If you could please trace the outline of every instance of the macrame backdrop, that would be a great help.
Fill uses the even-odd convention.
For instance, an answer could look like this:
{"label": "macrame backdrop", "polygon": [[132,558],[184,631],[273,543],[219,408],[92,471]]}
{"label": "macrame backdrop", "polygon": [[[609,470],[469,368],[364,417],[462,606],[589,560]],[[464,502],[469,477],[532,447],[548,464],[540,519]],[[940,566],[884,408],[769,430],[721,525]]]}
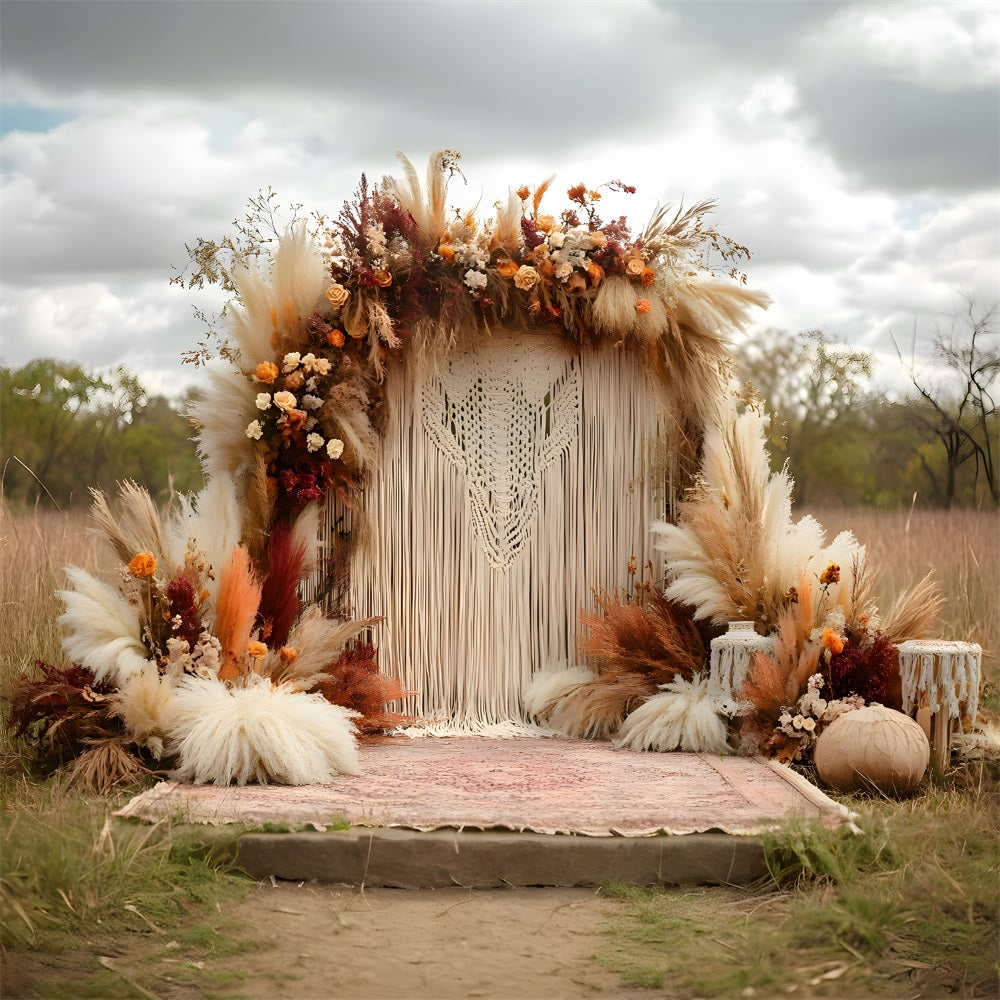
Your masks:
{"label": "macrame backdrop", "polygon": [[407,710],[443,722],[439,731],[505,734],[526,728],[521,695],[534,670],[575,661],[580,609],[593,607],[593,588],[626,591],[634,585],[627,566],[634,553],[640,572],[652,553],[648,540],[650,521],[663,516],[671,484],[663,454],[661,419],[655,391],[634,353],[610,347],[576,352],[556,336],[513,332],[479,337],[436,361],[427,359],[395,368],[386,385],[388,415],[377,472],[365,493],[361,518],[332,500],[326,511],[324,549],[336,553],[338,535],[351,532],[349,584],[333,603],[346,603],[355,617],[385,616],[377,634],[381,669],[420,693]]}

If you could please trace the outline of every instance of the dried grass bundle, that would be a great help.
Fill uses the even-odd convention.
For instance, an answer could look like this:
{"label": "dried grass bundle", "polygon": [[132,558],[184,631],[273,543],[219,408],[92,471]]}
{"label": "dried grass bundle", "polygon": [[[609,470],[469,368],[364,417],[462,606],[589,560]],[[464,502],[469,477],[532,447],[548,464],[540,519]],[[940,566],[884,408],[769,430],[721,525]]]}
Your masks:
{"label": "dried grass bundle", "polygon": [[147,490],[130,481],[119,483],[119,511],[112,514],[103,491],[94,489],[90,491],[92,499],[91,516],[96,526],[108,539],[121,562],[127,564],[139,552],[151,552],[161,564],[168,549],[160,513]]}
{"label": "dried grass bundle", "polygon": [[927,637],[945,601],[932,571],[911,588],[899,594],[890,610],[880,624],[881,631],[893,645],[912,639],[919,639]]}
{"label": "dried grass bundle", "polygon": [[758,652],[751,662],[744,688],[744,696],[754,708],[754,714],[751,718],[752,725],[765,730],[772,729],[783,708],[795,704],[808,687],[808,678],[817,672],[822,645],[803,641],[811,623],[803,618],[802,604],[792,604],[782,609],[779,615],[774,658]]}
{"label": "dried grass bundle", "polygon": [[656,690],[656,684],[648,677],[633,673],[603,675],[570,688],[541,716],[550,728],[568,738],[577,739],[608,740],[617,732],[623,721],[632,711]]}
{"label": "dried grass bundle", "polygon": [[130,736],[120,735],[95,740],[68,768],[69,783],[94,794],[107,795],[118,789],[136,785],[153,773],[133,751]]}
{"label": "dried grass bundle", "polygon": [[636,672],[659,684],[666,683],[678,675],[688,679],[703,669],[706,659],[705,640],[692,618],[692,609],[671,600],[655,588],[648,596],[647,602],[623,601],[612,594],[594,595],[602,615],[581,615],[581,622],[591,633],[582,640],[582,653],[600,660],[600,673]]}

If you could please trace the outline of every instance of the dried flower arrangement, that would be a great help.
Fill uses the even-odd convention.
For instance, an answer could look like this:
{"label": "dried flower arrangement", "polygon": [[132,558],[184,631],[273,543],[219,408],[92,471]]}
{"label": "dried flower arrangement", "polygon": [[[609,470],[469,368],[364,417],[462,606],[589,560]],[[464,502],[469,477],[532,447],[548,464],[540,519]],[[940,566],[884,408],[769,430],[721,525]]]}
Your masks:
{"label": "dried flower arrangement", "polygon": [[[74,727],[134,762],[172,761],[176,777],[196,781],[316,783],[357,769],[356,735],[382,732],[405,720],[384,706],[410,693],[379,673],[375,648],[366,641],[348,645],[374,621],[334,620],[318,604],[302,605],[299,584],[315,568],[318,508],[332,491],[347,505],[355,503],[377,463],[385,371],[416,351],[446,353],[462,340],[501,328],[556,331],[579,349],[603,342],[639,354],[669,425],[678,482],[690,486],[674,524],[655,525],[667,577],[625,601],[607,594],[598,601],[601,614],[583,619],[592,632],[585,648],[598,667],[540,673],[524,698],[536,717],[575,737],[614,738],[635,749],[721,750],[737,742],[801,758],[832,702],[819,711],[821,682],[837,700],[891,698],[894,643],[925,631],[940,599],[926,580],[880,624],[870,602],[870,576],[864,551],[847,532],[828,544],[815,520],[791,520],[790,478],[768,469],[761,413],[732,409],[726,331],[739,330],[767,296],[744,288],[738,270],[720,279],[711,257],[730,267],[749,253],[706,223],[711,201],[656,215],[638,236],[623,217],[605,223],[597,214],[603,194],[580,183],[567,191],[570,205],[557,216],[540,212],[551,181],[515,191],[488,222],[446,207],[447,180],[458,171],[458,155],[445,151],[431,158],[425,190],[404,158],[404,178],[370,187],[365,179],[334,221],[320,217],[316,234],[301,223],[278,235],[273,253],[249,216],[241,243],[198,241],[187,285],[218,282],[237,296],[229,307],[228,339],[216,351],[226,367],[208,372],[209,390],[193,409],[208,486],[164,516],[137,487],[123,486],[118,514],[97,494],[93,514],[121,560],[117,589],[72,567],[65,601],[66,654],[78,665],[17,693],[13,710],[21,732],[56,734]],[[705,678],[707,641],[734,617],[779,634],[775,658],[758,658],[746,688],[747,714],[734,723],[719,713]],[[107,752],[97,770],[128,769]],[[628,195],[632,188],[615,180],[607,189]],[[201,363],[212,352],[207,346],[189,359]]]}

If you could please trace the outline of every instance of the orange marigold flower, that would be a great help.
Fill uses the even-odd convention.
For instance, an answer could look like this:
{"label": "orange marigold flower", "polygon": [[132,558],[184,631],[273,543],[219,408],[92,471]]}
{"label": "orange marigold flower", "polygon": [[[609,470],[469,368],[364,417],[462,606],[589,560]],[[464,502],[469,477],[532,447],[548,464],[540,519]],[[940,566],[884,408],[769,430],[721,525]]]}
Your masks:
{"label": "orange marigold flower", "polygon": [[498,262],[496,266],[497,273],[502,277],[507,278],[511,278],[517,273],[519,265],[512,260],[508,259],[503,259]]}
{"label": "orange marigold flower", "polygon": [[826,586],[839,582],[840,578],[840,568],[838,564],[830,562],[819,578],[821,583]]}
{"label": "orange marigold flower", "polygon": [[584,204],[585,197],[587,189],[585,185],[582,183],[568,189],[567,193],[569,198],[573,201]]}
{"label": "orange marigold flower", "polygon": [[823,629],[822,636],[822,643],[831,653],[835,655],[842,652],[845,644],[844,639],[833,629],[828,627]]}
{"label": "orange marigold flower", "polygon": [[127,566],[130,574],[138,578],[146,578],[152,576],[155,572],[157,568],[157,564],[154,554],[147,552],[140,552],[134,556]]}
{"label": "orange marigold flower", "polygon": [[257,380],[263,383],[269,384],[273,384],[279,373],[277,365],[272,362],[261,362],[256,368],[255,375]]}
{"label": "orange marigold flower", "polygon": [[647,267],[642,270],[640,275],[642,284],[647,287],[653,284],[656,272],[651,268]]}
{"label": "orange marigold flower", "polygon": [[449,262],[454,260],[456,252],[453,246],[449,244],[440,244],[437,249],[437,253],[443,259]]}
{"label": "orange marigold flower", "polygon": [[380,269],[375,272],[374,279],[376,284],[381,287],[387,287],[391,285],[393,280],[392,276],[388,271]]}
{"label": "orange marigold flower", "polygon": [[279,653],[281,660],[290,664],[296,660],[298,656],[298,652],[294,647],[286,646],[282,646]]}
{"label": "orange marigold flower", "polygon": [[344,332],[338,329],[335,329],[328,333],[326,338],[329,346],[341,348],[345,345],[345,337]]}
{"label": "orange marigold flower", "polygon": [[257,641],[250,641],[247,646],[247,652],[251,657],[258,658],[264,657],[267,653],[267,647],[263,642]]}
{"label": "orange marigold flower", "polygon": [[527,186],[523,186],[518,188],[516,192],[517,195],[522,201],[527,199],[530,195],[530,188]]}
{"label": "orange marigold flower", "polygon": [[652,304],[650,300],[645,298],[641,298],[636,301],[635,307],[637,314],[645,314],[650,312],[652,308]]}

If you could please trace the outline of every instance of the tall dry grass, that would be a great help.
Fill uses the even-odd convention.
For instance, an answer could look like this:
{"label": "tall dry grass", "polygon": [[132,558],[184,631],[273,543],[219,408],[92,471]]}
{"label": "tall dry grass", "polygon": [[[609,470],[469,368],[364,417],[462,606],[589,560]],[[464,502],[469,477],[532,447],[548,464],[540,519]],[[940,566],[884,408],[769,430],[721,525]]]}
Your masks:
{"label": "tall dry grass", "polygon": [[918,506],[894,511],[866,509],[811,510],[831,537],[841,530],[851,530],[860,541],[867,545],[879,577],[876,592],[880,608],[889,608],[893,597],[932,569],[947,600],[938,622],[935,637],[976,642],[982,646],[984,675],[994,687],[1000,686],[1000,511],[923,509]]}
{"label": "tall dry grass", "polygon": [[[0,502],[0,697],[5,697],[18,677],[34,671],[35,659],[56,665],[63,662],[60,633],[56,621],[62,610],[55,592],[66,585],[64,566],[74,564],[94,572],[110,569],[114,559],[106,543],[90,531],[88,514],[78,511],[66,513],[40,509],[16,513]],[[4,725],[0,745],[0,755],[11,754],[8,731]]]}

